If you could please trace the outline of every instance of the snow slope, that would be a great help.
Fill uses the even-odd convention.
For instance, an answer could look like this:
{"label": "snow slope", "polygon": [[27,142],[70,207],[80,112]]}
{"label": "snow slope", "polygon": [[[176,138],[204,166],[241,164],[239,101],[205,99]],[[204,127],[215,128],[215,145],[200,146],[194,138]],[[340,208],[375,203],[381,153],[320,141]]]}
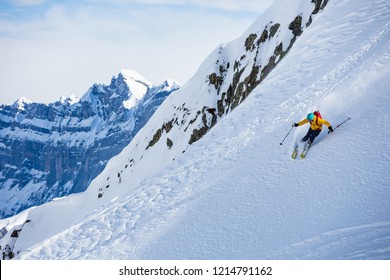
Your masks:
{"label": "snow slope", "polygon": [[[341,0],[331,1],[299,38],[288,54],[241,105],[220,120],[203,138],[186,148],[184,153],[174,144],[171,150],[159,148],[163,141],[152,147],[155,153],[145,152],[140,159],[132,157],[144,148],[147,135],[154,132],[168,105],[182,103],[183,94],[171,94],[148,123],[121,154],[111,160],[105,169],[84,193],[63,198],[24,212],[14,217],[0,221],[0,227],[6,227],[9,234],[0,240],[1,244],[15,240],[14,251],[19,259],[390,259],[390,160],[389,137],[390,39],[390,7],[387,0]],[[290,160],[293,145],[306,133],[307,127],[295,128],[282,147],[278,145],[293,124],[314,109],[319,109],[324,117],[335,127],[347,118],[352,118],[330,135],[324,130],[316,140],[306,159]],[[285,1],[277,1],[264,16],[271,18],[278,10]],[[8,236],[14,229],[21,230],[17,240]],[[196,75],[181,91],[188,90],[200,75]],[[99,193],[103,195],[101,199],[94,199]],[[170,134],[179,138],[181,134]]]}

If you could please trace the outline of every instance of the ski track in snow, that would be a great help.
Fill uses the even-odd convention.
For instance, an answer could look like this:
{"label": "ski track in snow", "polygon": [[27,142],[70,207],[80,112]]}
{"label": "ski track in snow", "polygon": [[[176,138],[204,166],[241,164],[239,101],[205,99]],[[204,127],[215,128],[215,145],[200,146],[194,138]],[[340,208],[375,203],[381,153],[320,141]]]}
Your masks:
{"label": "ski track in snow", "polygon": [[[377,15],[390,12],[387,1],[381,1],[374,7],[370,5],[345,9],[350,1],[329,1],[327,10],[316,19],[322,23],[307,29],[289,54],[254,93],[195,145],[163,171],[146,180],[132,194],[113,201],[110,207],[98,209],[83,221],[23,253],[22,258],[40,259],[44,258],[59,259],[188,259],[243,258],[330,259],[334,258],[351,259],[390,259],[390,214],[389,135],[388,95],[376,96],[367,89],[378,74],[390,74],[386,67],[390,66],[390,19],[382,25],[373,24]],[[295,130],[282,147],[277,147],[287,128],[317,106],[334,126],[351,114],[352,120],[329,137],[324,130],[310,151],[307,159],[292,161],[289,157],[294,142],[305,133],[307,127]],[[344,169],[325,175],[321,170],[333,170],[333,159],[344,152],[345,156],[336,166],[349,166],[354,175],[346,184]],[[336,27],[328,22],[326,14],[344,9]],[[348,40],[356,41],[356,49],[347,57],[342,56]],[[316,66],[315,57],[320,61],[327,56],[340,63],[329,63],[323,68]],[[297,68],[308,76],[292,82],[290,77]],[[372,144],[383,149],[383,154],[365,154]],[[317,32],[316,41],[308,47],[299,44]],[[364,37],[356,26],[361,26],[365,32],[372,32],[368,39]],[[344,98],[346,90],[351,92],[351,105]],[[386,80],[384,85],[374,86],[384,91],[390,86]],[[315,172],[315,178],[299,175],[306,172]],[[371,123],[378,118],[384,118],[383,123]],[[306,60],[295,60],[306,52]],[[370,165],[364,166],[355,159],[366,161]],[[373,137],[372,131],[385,131]],[[282,89],[277,96],[272,88]],[[354,147],[354,141],[365,145]],[[368,106],[375,106],[376,110],[367,110]],[[282,65],[294,65],[294,70]],[[373,204],[382,202],[376,209]],[[323,74],[313,75],[314,70]],[[326,46],[334,46],[333,51]],[[371,99],[371,104],[363,103]]]}
{"label": "ski track in snow", "polygon": [[[390,226],[390,222],[372,224],[346,228],[324,233],[318,236],[293,244],[285,249],[276,252],[272,255],[276,260],[282,256],[286,259],[340,259],[340,251],[344,252],[343,259],[388,259],[390,252]],[[333,252],[338,254],[332,255]]]}

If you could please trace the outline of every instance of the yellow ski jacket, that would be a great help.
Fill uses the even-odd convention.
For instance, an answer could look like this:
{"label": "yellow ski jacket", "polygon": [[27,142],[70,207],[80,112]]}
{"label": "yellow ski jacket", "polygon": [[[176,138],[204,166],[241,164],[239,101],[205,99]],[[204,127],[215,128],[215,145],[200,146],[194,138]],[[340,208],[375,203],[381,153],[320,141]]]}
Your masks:
{"label": "yellow ski jacket", "polygon": [[[322,125],[326,125],[328,127],[332,126],[331,125],[329,122],[324,119],[320,118],[319,119],[316,115],[313,120],[313,121],[310,122],[310,126],[312,130],[322,130]],[[307,118],[306,118],[299,122],[298,121],[298,126],[304,125],[305,124],[309,122]]]}

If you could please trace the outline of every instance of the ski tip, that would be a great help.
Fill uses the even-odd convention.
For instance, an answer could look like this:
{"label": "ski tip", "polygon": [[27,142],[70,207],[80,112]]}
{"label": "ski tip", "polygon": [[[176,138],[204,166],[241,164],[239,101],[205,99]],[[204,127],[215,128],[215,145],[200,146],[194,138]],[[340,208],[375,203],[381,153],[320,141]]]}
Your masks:
{"label": "ski tip", "polygon": [[294,150],[291,156],[292,159],[296,159],[297,153],[298,155],[298,149],[297,151],[298,147],[299,146],[295,146]]}

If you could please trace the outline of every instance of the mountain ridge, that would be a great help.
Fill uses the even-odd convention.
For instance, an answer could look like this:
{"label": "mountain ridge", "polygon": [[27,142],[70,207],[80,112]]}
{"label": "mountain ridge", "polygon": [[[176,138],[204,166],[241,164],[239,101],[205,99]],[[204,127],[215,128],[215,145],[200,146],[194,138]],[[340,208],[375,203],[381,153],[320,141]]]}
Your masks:
{"label": "mountain ridge", "polygon": [[[11,216],[29,207],[41,204],[54,198],[85,190],[92,179],[99,174],[109,159],[129,143],[131,139],[169,94],[181,87],[173,81],[154,86],[134,70],[123,70],[128,80],[120,72],[117,77],[113,77],[110,85],[95,84],[79,99],[73,96],[48,104],[35,103],[22,98],[18,99],[13,105],[0,105],[0,152],[1,156],[0,165],[0,189],[2,205],[0,211],[2,217]],[[137,81],[131,78],[135,77]]]}

